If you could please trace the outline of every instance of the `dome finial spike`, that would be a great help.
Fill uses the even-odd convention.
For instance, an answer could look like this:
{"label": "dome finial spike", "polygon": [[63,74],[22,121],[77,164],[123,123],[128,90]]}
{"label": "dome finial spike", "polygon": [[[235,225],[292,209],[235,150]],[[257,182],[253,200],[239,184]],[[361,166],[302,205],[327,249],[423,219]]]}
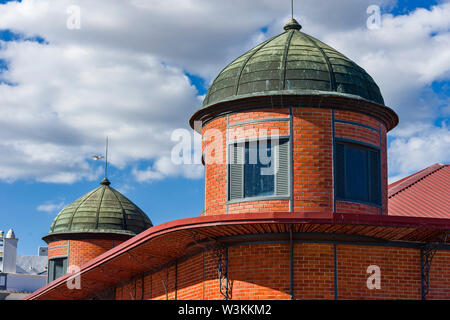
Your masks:
{"label": "dome finial spike", "polygon": [[109,186],[111,184],[109,180],[105,177],[100,183],[102,185]]}
{"label": "dome finial spike", "polygon": [[286,31],[294,29],[295,30],[301,30],[302,28],[302,27],[295,19],[291,18],[284,26],[283,29]]}
{"label": "dome finial spike", "polygon": [[293,0],[291,0],[291,19],[293,20],[294,19],[293,16],[293,4],[294,6]]}
{"label": "dome finial spike", "polygon": [[107,174],[108,158],[108,135],[106,138],[106,143],[105,158],[105,179],[107,179]]}
{"label": "dome finial spike", "polygon": [[103,180],[102,180],[100,184],[102,185],[109,186],[111,184],[107,177],[108,158],[108,135],[106,138],[105,162],[105,176]]}
{"label": "dome finial spike", "polygon": [[283,29],[286,31],[294,29],[295,30],[301,30],[302,28],[302,27],[294,18],[294,2],[295,1],[291,0],[291,19],[284,25]]}

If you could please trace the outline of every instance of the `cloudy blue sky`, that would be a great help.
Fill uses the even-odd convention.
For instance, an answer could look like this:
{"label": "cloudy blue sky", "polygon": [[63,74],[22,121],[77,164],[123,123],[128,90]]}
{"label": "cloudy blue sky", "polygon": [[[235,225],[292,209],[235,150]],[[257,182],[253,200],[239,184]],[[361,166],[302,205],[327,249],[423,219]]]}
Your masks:
{"label": "cloudy blue sky", "polygon": [[[14,229],[19,238],[19,254],[35,255],[53,219],[60,209],[97,186],[102,177],[103,163],[91,160],[92,154],[104,154],[105,135],[110,139],[110,178],[113,186],[131,199],[147,213],[155,224],[186,217],[198,216],[203,208],[204,191],[203,168],[198,165],[175,166],[169,159],[174,143],[170,138],[174,129],[187,127],[189,116],[201,106],[202,97],[215,76],[233,59],[265,39],[282,32],[282,27],[290,14],[290,0],[40,0],[0,1],[0,230]],[[380,86],[387,104],[400,115],[400,125],[389,134],[389,177],[393,181],[437,162],[450,163],[450,0],[340,0],[295,0],[295,16],[303,26],[303,30],[327,43],[354,60],[369,72]],[[380,28],[369,30],[367,8],[371,5],[380,5],[382,17]],[[67,28],[74,6],[80,8],[80,29]]]}

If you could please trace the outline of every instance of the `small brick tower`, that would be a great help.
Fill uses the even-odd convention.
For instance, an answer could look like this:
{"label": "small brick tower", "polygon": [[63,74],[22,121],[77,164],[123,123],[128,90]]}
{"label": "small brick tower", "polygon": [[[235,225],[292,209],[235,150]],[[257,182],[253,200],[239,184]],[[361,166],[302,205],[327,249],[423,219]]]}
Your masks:
{"label": "small brick tower", "polygon": [[99,187],[93,190],[61,210],[54,220],[50,228],[50,232],[42,239],[48,243],[48,283],[67,272],[69,266],[75,266],[80,267],[85,263],[152,226],[152,222],[144,212],[119,192],[111,187],[108,179],[104,178],[101,182]]}

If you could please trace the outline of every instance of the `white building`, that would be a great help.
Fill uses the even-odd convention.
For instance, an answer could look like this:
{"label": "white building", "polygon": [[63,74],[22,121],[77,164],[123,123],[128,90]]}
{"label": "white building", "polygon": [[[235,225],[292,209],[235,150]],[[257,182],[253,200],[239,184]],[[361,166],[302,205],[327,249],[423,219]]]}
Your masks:
{"label": "white building", "polygon": [[17,255],[17,247],[19,239],[15,236],[14,232],[11,228],[5,236],[3,231],[0,231],[0,300],[12,300],[21,299],[40,288],[46,285],[47,263],[47,247],[39,247],[39,256],[27,256]]}

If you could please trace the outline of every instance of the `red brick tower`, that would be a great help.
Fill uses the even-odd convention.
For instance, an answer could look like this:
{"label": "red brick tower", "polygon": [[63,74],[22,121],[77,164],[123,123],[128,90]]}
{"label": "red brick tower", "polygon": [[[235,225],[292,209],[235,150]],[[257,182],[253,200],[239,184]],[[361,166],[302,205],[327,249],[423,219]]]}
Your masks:
{"label": "red brick tower", "polygon": [[[318,40],[301,32],[301,27],[294,19],[284,26],[285,32],[257,46],[231,63],[220,73],[211,86],[205,98],[203,108],[192,116],[191,125],[201,129],[206,176],[205,190],[206,194],[204,215],[265,212],[319,213],[326,212],[368,213],[382,215],[387,213],[387,170],[386,133],[398,124],[397,115],[385,105],[379,89],[371,77],[360,67],[340,53]],[[249,165],[252,150],[259,154],[265,145],[270,145],[266,153],[273,156],[277,170],[271,176],[256,172],[268,166],[259,160]],[[274,141],[272,135],[278,135],[278,141]]]}

